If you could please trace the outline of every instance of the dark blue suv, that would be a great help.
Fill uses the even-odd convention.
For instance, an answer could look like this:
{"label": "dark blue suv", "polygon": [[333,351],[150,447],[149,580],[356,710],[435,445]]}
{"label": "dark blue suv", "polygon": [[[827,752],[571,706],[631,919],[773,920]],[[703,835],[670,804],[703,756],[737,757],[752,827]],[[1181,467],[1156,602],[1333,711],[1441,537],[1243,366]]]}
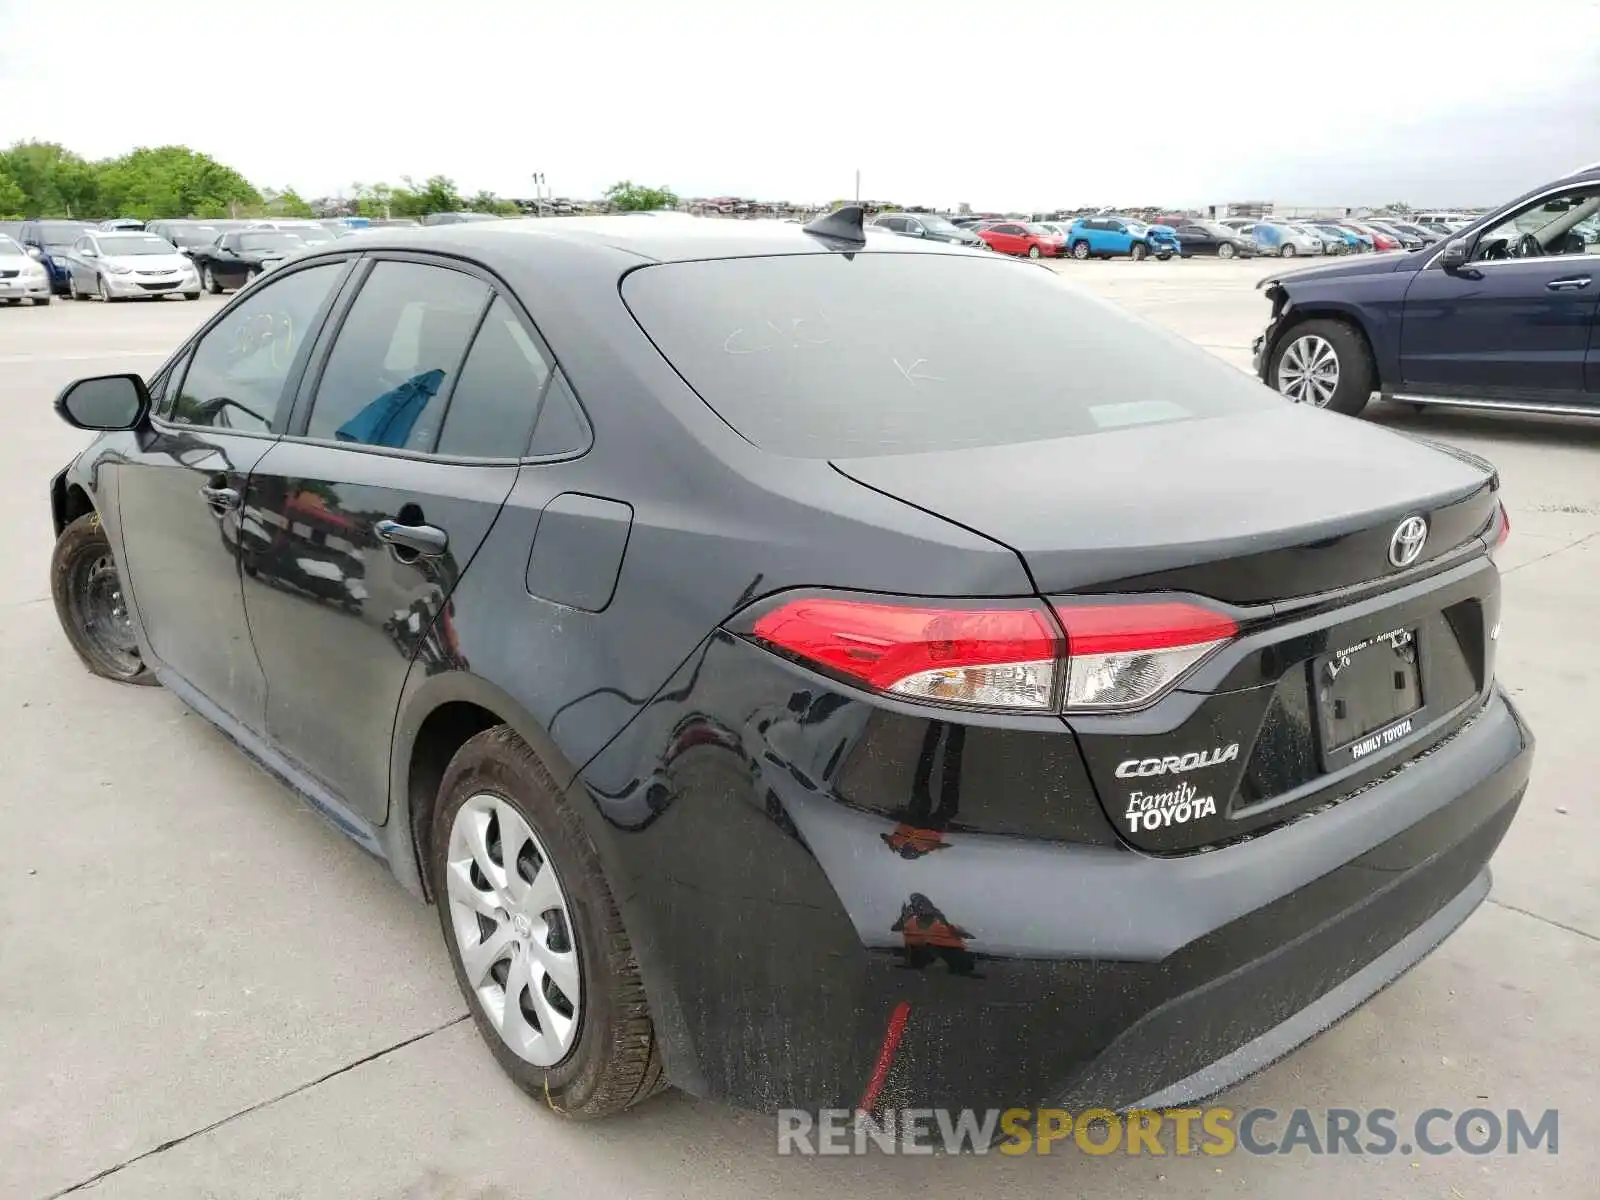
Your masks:
{"label": "dark blue suv", "polygon": [[1600,163],[1532,191],[1481,219],[1444,243],[1403,254],[1368,256],[1268,277],[1260,282],[1272,304],[1271,321],[1253,346],[1255,367],[1262,380],[1294,400],[1355,416],[1373,394],[1410,403],[1600,415],[1600,335],[1595,334],[1600,288]]}

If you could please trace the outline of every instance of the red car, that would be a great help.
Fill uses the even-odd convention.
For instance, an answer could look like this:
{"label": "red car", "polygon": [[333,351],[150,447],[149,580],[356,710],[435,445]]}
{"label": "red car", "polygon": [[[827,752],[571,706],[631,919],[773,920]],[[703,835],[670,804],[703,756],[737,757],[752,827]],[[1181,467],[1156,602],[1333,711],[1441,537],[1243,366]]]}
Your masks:
{"label": "red car", "polygon": [[1016,221],[1000,221],[982,226],[976,230],[977,235],[992,249],[1000,252],[1037,258],[1044,257],[1059,257],[1063,253],[1064,239],[1038,226]]}

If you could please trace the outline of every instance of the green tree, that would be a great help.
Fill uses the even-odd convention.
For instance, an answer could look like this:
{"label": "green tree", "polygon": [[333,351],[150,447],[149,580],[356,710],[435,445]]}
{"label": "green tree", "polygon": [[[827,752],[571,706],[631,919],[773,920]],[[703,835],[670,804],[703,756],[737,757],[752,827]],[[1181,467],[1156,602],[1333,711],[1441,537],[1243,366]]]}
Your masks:
{"label": "green tree", "polygon": [[676,209],[679,198],[670,188],[664,187],[653,188],[635,184],[631,181],[624,180],[607,189],[604,196],[614,209],[621,211],[651,211],[661,209]]}
{"label": "green tree", "polygon": [[56,143],[27,141],[16,143],[0,155],[0,173],[8,176],[23,193],[23,215],[29,217],[49,215],[89,215],[97,210],[98,183],[96,170],[90,163]]}
{"label": "green tree", "polygon": [[477,194],[465,200],[465,207],[470,211],[500,215],[516,215],[521,212],[513,202],[500,198],[491,192],[480,190]]}
{"label": "green tree", "polygon": [[104,215],[143,218],[229,215],[235,207],[245,208],[259,206],[263,197],[241,174],[206,155],[183,146],[138,147],[127,154],[92,165],[97,178],[96,209]]}
{"label": "green tree", "polygon": [[432,213],[460,211],[465,206],[453,180],[441,175],[434,175],[419,185],[409,176],[402,176],[403,188],[394,189],[392,204],[394,215],[418,217]]}
{"label": "green tree", "polygon": [[8,175],[0,170],[0,218],[18,218],[24,215],[26,204],[26,196],[21,187]]}
{"label": "green tree", "polygon": [[277,194],[270,207],[274,214],[286,217],[309,218],[314,216],[313,208],[291,187]]}

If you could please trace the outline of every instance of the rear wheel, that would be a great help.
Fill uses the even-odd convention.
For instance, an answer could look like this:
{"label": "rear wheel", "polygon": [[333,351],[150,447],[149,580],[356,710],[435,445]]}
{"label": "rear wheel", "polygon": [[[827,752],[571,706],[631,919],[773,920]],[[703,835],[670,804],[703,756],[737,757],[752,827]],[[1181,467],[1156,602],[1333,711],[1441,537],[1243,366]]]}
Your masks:
{"label": "rear wheel", "polygon": [[51,587],[58,618],[73,647],[91,672],[121,682],[143,685],[156,684],[155,675],[142,660],[119,573],[98,513],[88,513],[69,523],[57,540],[52,556]]}
{"label": "rear wheel", "polygon": [[47,295],[32,298],[32,304],[35,306],[45,306],[50,304],[54,297]]}
{"label": "rear wheel", "polygon": [[1377,373],[1364,339],[1347,324],[1333,320],[1310,320],[1285,332],[1274,349],[1269,374],[1272,386],[1294,402],[1308,404],[1351,416],[1359,414],[1370,398]]}
{"label": "rear wheel", "polygon": [[200,297],[201,293],[198,291],[191,291],[183,293],[184,300],[189,301],[197,301]]}
{"label": "rear wheel", "polygon": [[1139,242],[1133,244],[1130,250],[1130,257],[1133,261],[1138,262],[1144,260],[1148,254],[1148,248],[1144,243]]}
{"label": "rear wheel", "polygon": [[1028,250],[1028,256],[1032,259],[1036,259],[1040,258],[1042,253],[1040,247],[1037,245],[1031,245]]}
{"label": "rear wheel", "polygon": [[1072,256],[1079,261],[1087,260],[1090,256],[1089,246],[1087,241],[1080,240],[1074,243],[1071,250]]}
{"label": "rear wheel", "polygon": [[475,1023],[503,1070],[524,1090],[564,1116],[585,1119],[613,1115],[664,1088],[665,1082],[648,1007],[633,951],[585,826],[535,753],[509,727],[499,726],[471,738],[446,769],[432,823],[428,865],[436,906],[455,974]]}

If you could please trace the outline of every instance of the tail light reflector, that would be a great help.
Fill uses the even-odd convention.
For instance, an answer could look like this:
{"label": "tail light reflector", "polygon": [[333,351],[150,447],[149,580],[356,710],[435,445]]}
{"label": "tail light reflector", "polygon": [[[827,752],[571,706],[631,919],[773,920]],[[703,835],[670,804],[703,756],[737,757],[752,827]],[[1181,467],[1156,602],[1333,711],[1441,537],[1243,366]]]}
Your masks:
{"label": "tail light reflector", "polygon": [[1508,539],[1511,528],[1509,515],[1502,502],[1497,505],[1497,509],[1488,534],[1488,544],[1489,554],[1491,558],[1495,557]]}
{"label": "tail light reflector", "polygon": [[975,707],[1049,711],[1054,705],[1060,637],[1043,606],[971,609],[916,606],[829,597],[813,597],[789,601],[758,618],[752,632],[763,642],[877,690],[908,698]]}
{"label": "tail light reflector", "polygon": [[1054,606],[1059,625],[1041,603],[1025,601],[1003,607],[963,607],[809,595],[784,601],[757,618],[749,630],[755,639],[791,657],[871,689],[903,698],[964,707],[1029,711],[1119,711],[1151,703],[1238,631],[1236,623],[1226,616],[1183,601],[1136,601],[1121,603],[1063,602]]}
{"label": "tail light reflector", "polygon": [[1067,680],[1064,707],[1069,711],[1112,711],[1141,706],[1161,695],[1202,660],[1237,634],[1237,624],[1229,617],[1180,600],[1116,604],[1058,604],[1055,609],[1067,633]]}

